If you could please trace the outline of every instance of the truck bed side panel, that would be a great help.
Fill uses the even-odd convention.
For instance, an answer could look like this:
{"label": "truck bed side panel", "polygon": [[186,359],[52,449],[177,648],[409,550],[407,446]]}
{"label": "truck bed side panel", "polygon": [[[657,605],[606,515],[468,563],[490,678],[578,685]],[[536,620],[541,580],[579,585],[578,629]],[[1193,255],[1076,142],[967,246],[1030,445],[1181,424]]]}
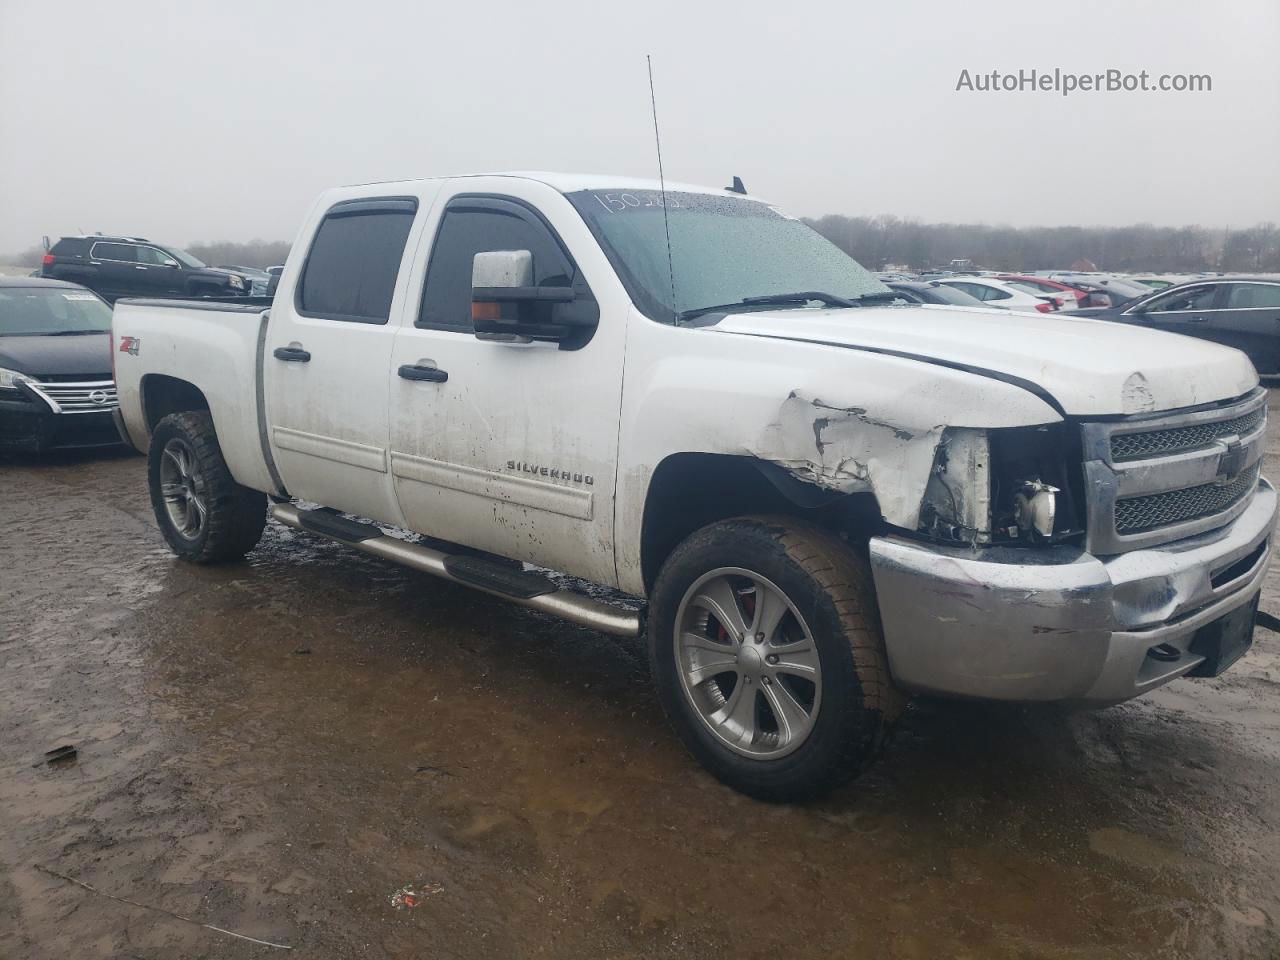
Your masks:
{"label": "truck bed side panel", "polygon": [[268,320],[262,306],[154,300],[122,300],[114,307],[112,347],[122,416],[134,444],[144,451],[149,444],[153,413],[149,415],[143,400],[144,378],[163,375],[190,383],[204,395],[212,416],[222,452],[236,481],[245,486],[266,492],[276,492],[263,450],[258,415],[259,352],[260,334]]}

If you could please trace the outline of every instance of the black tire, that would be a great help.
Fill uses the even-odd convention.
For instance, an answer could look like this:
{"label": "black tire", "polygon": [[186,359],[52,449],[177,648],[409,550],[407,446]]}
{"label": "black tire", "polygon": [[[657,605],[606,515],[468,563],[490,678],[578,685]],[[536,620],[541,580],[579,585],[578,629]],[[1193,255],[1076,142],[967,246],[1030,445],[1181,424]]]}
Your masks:
{"label": "black tire", "polygon": [[[726,785],[755,798],[777,802],[810,799],[853,778],[873,760],[907,699],[891,681],[868,561],[839,538],[815,526],[789,517],[769,516],[724,520],[695,532],[675,549],[661,570],[651,594],[648,625],[651,666],[660,700],[672,725],[698,761]],[[730,748],[708,725],[686,692],[676,649],[676,618],[686,594],[705,574],[725,568],[746,568],[779,588],[808,626],[820,663],[821,699],[807,737],[789,753],[776,759],[754,759]]]}
{"label": "black tire", "polygon": [[[148,474],[152,505],[160,529],[171,548],[182,559],[199,565],[238,560],[258,544],[266,522],[266,495],[236,483],[222,456],[210,414],[206,411],[190,411],[168,415],[160,421],[153,433],[148,455]],[[177,452],[190,450],[191,480],[189,485],[204,507],[203,522],[197,528],[185,534],[175,520],[165,493],[162,474],[174,466],[165,464],[166,450]]]}

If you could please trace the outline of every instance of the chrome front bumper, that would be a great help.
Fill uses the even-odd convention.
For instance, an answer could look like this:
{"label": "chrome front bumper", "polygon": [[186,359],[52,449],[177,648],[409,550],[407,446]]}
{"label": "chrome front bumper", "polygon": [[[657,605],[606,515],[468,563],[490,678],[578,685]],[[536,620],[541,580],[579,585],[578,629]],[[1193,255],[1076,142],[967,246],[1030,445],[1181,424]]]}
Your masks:
{"label": "chrome front bumper", "polygon": [[[953,549],[896,537],[874,537],[869,546],[891,671],[898,685],[913,691],[991,699],[1112,703],[1134,697],[1195,669],[1205,658],[1188,650],[1197,630],[1255,599],[1269,564],[1277,506],[1277,491],[1264,479],[1247,508],[1226,525],[1207,533],[1102,559],[1074,547]],[[1171,662],[1148,656],[1149,649],[1162,643],[1175,648],[1181,655]]]}

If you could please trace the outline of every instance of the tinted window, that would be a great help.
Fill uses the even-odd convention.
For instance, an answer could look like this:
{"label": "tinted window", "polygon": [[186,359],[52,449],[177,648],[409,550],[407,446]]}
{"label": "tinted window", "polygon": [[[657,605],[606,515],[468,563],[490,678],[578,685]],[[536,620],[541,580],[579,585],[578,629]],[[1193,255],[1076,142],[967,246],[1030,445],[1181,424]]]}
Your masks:
{"label": "tinted window", "polygon": [[95,243],[90,254],[95,258],[126,262],[136,262],[135,246],[130,244],[112,243]]}
{"label": "tinted window", "polygon": [[1216,293],[1216,287],[1210,285],[1176,291],[1166,295],[1155,298],[1147,305],[1146,309],[1151,312],[1186,311],[1204,310],[1212,308]]}
{"label": "tinted window", "polygon": [[172,258],[155,248],[141,246],[136,248],[137,255],[139,262],[146,264],[159,265],[171,264],[176,266],[176,261]]}
{"label": "tinted window", "polygon": [[936,302],[964,306],[973,306],[980,305],[981,301],[962,290],[941,283],[931,285],[930,291]]}
{"label": "tinted window", "polygon": [[984,288],[976,284],[960,282],[949,282],[944,285],[956,288],[967,294],[980,300],[984,298],[984,292],[986,288]]}
{"label": "tinted window", "polygon": [[51,248],[50,252],[57,256],[82,256],[86,254],[90,245],[89,241],[83,239],[69,238],[62,238]]}
{"label": "tinted window", "polygon": [[512,205],[510,213],[496,208],[500,201],[488,201],[494,208],[468,207],[465,200],[447,211],[433,246],[417,326],[472,331],[472,273],[474,256],[480,252],[507,250],[529,250],[533,256],[534,285],[539,286],[571,286],[575,269],[550,231],[542,224]]}
{"label": "tinted window", "polygon": [[1228,308],[1245,309],[1261,309],[1280,308],[1280,284],[1241,283],[1229,285]]}
{"label": "tinted window", "polygon": [[1000,289],[983,285],[980,285],[981,297],[984,301],[988,301],[1006,299],[1010,298],[1011,294]]}
{"label": "tinted window", "polygon": [[310,249],[298,290],[297,306],[299,313],[333,319],[373,323],[387,323],[396,280],[417,201],[397,199],[362,201],[336,205],[322,221]]}

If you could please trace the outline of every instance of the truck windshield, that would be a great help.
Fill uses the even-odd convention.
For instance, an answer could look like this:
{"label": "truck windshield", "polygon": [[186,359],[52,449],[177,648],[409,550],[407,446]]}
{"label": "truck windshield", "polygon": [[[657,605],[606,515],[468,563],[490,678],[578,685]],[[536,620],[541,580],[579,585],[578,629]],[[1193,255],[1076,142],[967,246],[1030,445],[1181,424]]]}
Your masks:
{"label": "truck windshield", "polygon": [[[652,190],[603,191],[587,190],[567,194],[601,245],[637,306],[650,317],[667,323],[713,306],[736,304],[750,298],[771,298],[799,291],[821,291],[831,303],[840,298],[852,301],[893,292],[863,267],[808,226],[757,200],[713,194],[666,192],[670,237],[669,261],[662,193]],[[805,305],[806,298],[774,303],[774,309]]]}
{"label": "truck windshield", "polygon": [[0,336],[64,335],[108,332],[111,328],[111,309],[97,296],[88,290],[72,288],[2,287],[0,291]]}

